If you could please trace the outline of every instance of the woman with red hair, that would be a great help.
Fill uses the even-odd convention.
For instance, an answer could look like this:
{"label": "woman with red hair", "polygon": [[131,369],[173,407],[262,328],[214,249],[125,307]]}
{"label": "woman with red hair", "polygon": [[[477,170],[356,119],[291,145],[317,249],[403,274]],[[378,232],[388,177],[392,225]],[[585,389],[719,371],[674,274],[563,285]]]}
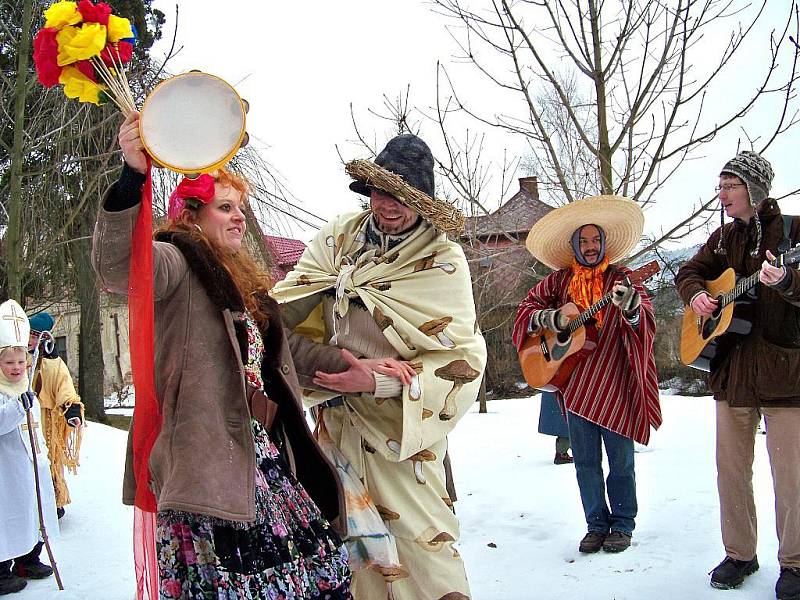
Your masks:
{"label": "woman with red hair", "polygon": [[[132,505],[145,485],[153,492],[156,508],[154,533],[160,598],[350,598],[347,553],[332,525],[343,523],[339,482],[334,469],[321,452],[304,421],[296,375],[276,303],[267,295],[272,282],[248,255],[245,245],[247,184],[240,176],[224,170],[182,181],[170,198],[167,223],[156,232],[152,248],[155,340],[154,373],[159,422],[143,473],[135,469],[135,442],[129,444],[122,501]],[[132,233],[148,168],[138,129],[138,113],[131,113],[120,128],[119,141],[126,162],[120,178],[107,192],[94,234],[93,263],[105,289],[122,294],[140,284],[129,277]]]}

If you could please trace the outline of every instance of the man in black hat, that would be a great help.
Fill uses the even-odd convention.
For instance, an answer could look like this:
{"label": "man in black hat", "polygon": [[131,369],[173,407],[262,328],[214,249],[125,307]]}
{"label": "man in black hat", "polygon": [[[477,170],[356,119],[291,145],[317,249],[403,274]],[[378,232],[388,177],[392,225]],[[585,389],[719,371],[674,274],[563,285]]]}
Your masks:
{"label": "man in black hat", "polygon": [[[461,247],[444,234],[458,232],[464,217],[452,206],[435,198],[433,153],[418,136],[407,134],[394,137],[374,161],[352,161],[346,169],[356,179],[349,188],[370,198],[369,211],[337,217],[313,240],[293,271],[274,290],[287,326],[296,332],[289,337],[295,365],[307,405],[315,406],[322,436],[329,436],[348,463],[340,465],[345,481],[354,598],[384,600],[390,590],[394,600],[469,599],[469,589],[463,563],[454,545],[459,529],[445,475],[447,436],[461,416],[474,404],[486,359],[485,343],[477,327],[469,270]],[[384,525],[375,530],[368,521],[368,513],[379,515]],[[321,321],[313,319],[319,305]]]}
{"label": "man in black hat", "polygon": [[780,575],[775,587],[778,600],[800,600],[800,410],[800,274],[796,269],[774,266],[770,261],[800,240],[800,217],[782,216],[776,201],[768,197],[774,173],[768,161],[755,152],[744,151],[726,163],[720,173],[718,192],[722,211],[734,221],[715,230],[695,256],[682,266],[676,278],[676,285],[683,300],[698,315],[709,316],[718,308],[718,301],[706,291],[706,281],[715,279],[730,267],[739,275],[748,276],[760,270],[751,333],[740,338],[710,374],[709,382],[716,400],[716,454],[722,537],[727,557],[711,572],[711,586],[722,589],[736,588],[759,567],[756,552],[756,514],[752,483],[755,433],[761,414],[766,420],[767,444],[773,477],[779,550]]}

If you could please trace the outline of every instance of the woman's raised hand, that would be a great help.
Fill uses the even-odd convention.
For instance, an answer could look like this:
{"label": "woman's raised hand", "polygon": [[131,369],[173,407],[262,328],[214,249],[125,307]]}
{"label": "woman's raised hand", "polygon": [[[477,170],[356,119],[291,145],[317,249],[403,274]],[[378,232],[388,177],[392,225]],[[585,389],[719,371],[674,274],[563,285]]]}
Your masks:
{"label": "woman's raised hand", "polygon": [[128,166],[132,169],[143,174],[147,171],[147,162],[143,144],[139,132],[139,115],[138,111],[131,111],[127,116],[120,127],[118,138],[119,145],[122,150],[124,159]]}

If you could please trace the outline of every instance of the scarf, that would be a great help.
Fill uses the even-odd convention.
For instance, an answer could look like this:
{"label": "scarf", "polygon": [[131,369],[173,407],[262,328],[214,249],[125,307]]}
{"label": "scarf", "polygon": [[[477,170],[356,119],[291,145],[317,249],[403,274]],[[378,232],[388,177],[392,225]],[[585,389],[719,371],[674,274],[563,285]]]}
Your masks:
{"label": "scarf", "polygon": [[[569,298],[583,310],[588,308],[603,296],[604,282],[604,274],[609,265],[608,257],[604,257],[603,261],[592,267],[582,266],[574,257],[571,267],[572,275],[569,285]],[[598,328],[602,327],[605,309],[601,309],[594,317]]]}
{"label": "scarf", "polygon": [[28,380],[27,376],[24,377],[17,382],[12,382],[6,378],[6,377],[0,370],[0,392],[10,397],[15,398],[22,394],[24,392],[28,390]]}

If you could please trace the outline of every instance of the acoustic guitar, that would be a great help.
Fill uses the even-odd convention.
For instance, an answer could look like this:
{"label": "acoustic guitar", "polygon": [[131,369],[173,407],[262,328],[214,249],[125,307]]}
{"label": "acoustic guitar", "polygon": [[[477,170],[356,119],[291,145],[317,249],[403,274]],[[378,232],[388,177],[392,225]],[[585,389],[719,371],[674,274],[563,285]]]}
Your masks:
{"label": "acoustic guitar", "polygon": [[[728,353],[739,337],[749,334],[751,330],[754,295],[750,292],[759,281],[760,269],[748,277],[738,277],[733,268],[728,268],[717,279],[705,281],[707,293],[718,301],[717,309],[710,316],[704,317],[694,312],[689,305],[685,305],[681,333],[680,356],[682,363],[699,370],[709,372],[715,369]],[[796,247],[775,258],[772,264],[778,267],[790,265],[800,262],[800,247]]]}
{"label": "acoustic guitar", "polygon": [[[608,292],[598,301],[582,312],[575,303],[567,303],[559,309],[570,320],[566,329],[560,332],[545,330],[535,335],[527,336],[518,355],[523,374],[530,387],[546,391],[559,391],[565,387],[577,365],[597,347],[598,332],[593,320],[593,316],[612,301],[612,292]],[[622,281],[629,285],[641,283],[660,271],[657,261],[652,261],[628,275]]]}

